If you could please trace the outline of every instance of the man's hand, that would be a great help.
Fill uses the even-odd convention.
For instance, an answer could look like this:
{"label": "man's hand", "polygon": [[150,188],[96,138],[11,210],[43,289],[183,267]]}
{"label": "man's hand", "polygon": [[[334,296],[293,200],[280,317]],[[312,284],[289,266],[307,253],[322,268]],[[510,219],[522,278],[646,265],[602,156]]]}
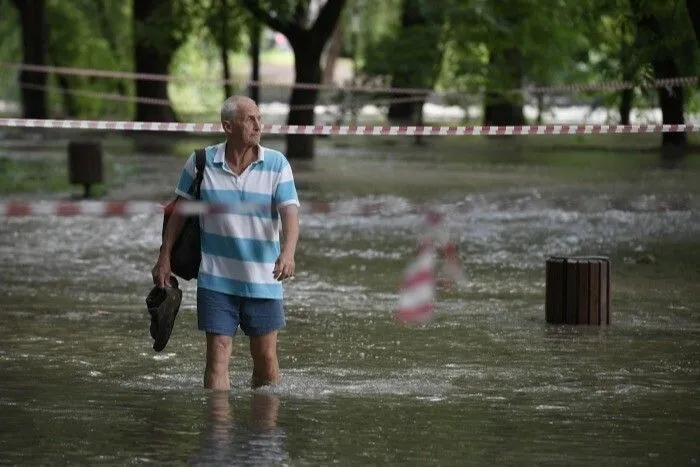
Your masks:
{"label": "man's hand", "polygon": [[169,257],[165,257],[161,255],[152,270],[153,281],[156,286],[163,287],[170,286],[170,276],[171,274],[170,261]]}
{"label": "man's hand", "polygon": [[273,275],[276,280],[281,281],[288,278],[293,277],[295,272],[295,263],[293,255],[283,253],[279,257],[276,262],[273,271]]}

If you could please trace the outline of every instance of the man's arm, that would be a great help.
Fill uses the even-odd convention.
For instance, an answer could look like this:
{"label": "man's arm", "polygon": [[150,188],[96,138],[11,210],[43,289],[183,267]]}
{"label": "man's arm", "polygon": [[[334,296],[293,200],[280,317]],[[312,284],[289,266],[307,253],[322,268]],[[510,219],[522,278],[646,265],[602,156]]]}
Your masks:
{"label": "man's arm", "polygon": [[277,261],[273,273],[276,280],[283,280],[293,276],[295,272],[295,262],[294,258],[299,236],[299,224],[298,207],[295,205],[287,205],[279,209],[282,225],[282,231],[283,241],[280,256]]}

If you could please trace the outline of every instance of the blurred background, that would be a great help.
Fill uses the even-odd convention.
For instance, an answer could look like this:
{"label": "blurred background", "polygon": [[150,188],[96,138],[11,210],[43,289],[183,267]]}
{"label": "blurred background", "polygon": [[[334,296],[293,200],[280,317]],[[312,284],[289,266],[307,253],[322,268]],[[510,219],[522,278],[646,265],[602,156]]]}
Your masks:
{"label": "blurred background", "polygon": [[[220,104],[228,94],[248,93],[262,105],[267,123],[282,122],[305,125],[316,123],[463,124],[516,125],[528,123],[697,123],[700,110],[698,83],[700,21],[697,3],[691,0],[553,0],[533,1],[445,0],[437,3],[424,0],[202,0],[109,1],[1,0],[0,5],[0,66],[0,111],[3,115],[41,118],[120,119],[146,121],[217,121]],[[313,138],[296,135],[287,152],[291,158],[313,158]],[[683,133],[658,136],[668,148],[666,158],[682,157],[688,140]]]}
{"label": "blurred background", "polygon": [[[280,335],[281,384],[262,392],[250,392],[247,338],[235,337],[231,392],[222,396],[201,389],[205,341],[196,326],[195,281],[182,281],[183,303],[167,349],[154,353],[145,301],[161,239],[160,212],[106,217],[29,212],[0,219],[0,462],[23,465],[76,464],[331,465],[696,465],[700,460],[700,144],[696,125],[687,132],[510,136],[355,136],[263,135],[263,145],[284,151],[292,165],[301,203],[301,229],[296,278],[285,285],[287,326]],[[195,148],[221,142],[217,133],[91,130],[10,126],[13,118],[218,123],[222,99],[237,92],[257,99],[266,123],[353,125],[700,124],[700,2],[693,0],[0,0],[0,203],[74,200],[85,196],[71,173],[99,162],[90,195],[98,201],[169,201],[186,158]],[[403,273],[425,228],[422,210],[427,206],[443,214],[443,231],[457,246],[465,280],[462,286],[436,290],[432,319],[423,326],[397,326],[393,319]],[[556,325],[545,322],[545,261],[551,256],[606,256],[612,264],[610,326]],[[79,160],[69,154],[76,144],[86,148]]]}

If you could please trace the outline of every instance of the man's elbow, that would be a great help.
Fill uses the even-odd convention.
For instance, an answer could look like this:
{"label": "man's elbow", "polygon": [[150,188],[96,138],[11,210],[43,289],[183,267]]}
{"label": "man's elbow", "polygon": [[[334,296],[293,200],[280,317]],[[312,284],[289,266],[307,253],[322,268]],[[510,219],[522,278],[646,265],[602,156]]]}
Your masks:
{"label": "man's elbow", "polygon": [[289,204],[291,205],[286,205],[279,208],[279,212],[282,219],[289,219],[298,218],[298,206],[295,204]]}

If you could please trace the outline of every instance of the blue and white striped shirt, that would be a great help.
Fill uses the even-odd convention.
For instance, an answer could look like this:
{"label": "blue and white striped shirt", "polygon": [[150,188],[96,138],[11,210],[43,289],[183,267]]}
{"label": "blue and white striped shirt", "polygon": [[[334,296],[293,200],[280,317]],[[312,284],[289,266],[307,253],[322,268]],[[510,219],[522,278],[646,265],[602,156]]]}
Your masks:
{"label": "blue and white striped shirt", "polygon": [[[243,208],[232,213],[200,215],[202,258],[198,278],[198,287],[245,297],[283,299],[283,285],[273,277],[274,264],[280,255],[280,242],[279,235],[281,223],[277,208],[299,204],[291,168],[283,153],[260,146],[258,158],[238,177],[229,168],[225,160],[225,143],[206,147],[206,161],[201,190],[201,201],[230,204],[239,203]],[[185,163],[175,193],[187,199],[191,199],[187,192],[195,176],[195,157],[194,152]]]}

